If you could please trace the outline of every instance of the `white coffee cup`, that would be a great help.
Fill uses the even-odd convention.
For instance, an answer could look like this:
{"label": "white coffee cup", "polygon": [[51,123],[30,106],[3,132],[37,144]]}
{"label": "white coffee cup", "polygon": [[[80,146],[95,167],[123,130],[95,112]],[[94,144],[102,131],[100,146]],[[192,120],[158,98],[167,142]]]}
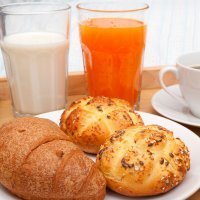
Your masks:
{"label": "white coffee cup", "polygon": [[[181,56],[177,58],[176,65],[176,67],[172,66],[166,67],[162,69],[161,70],[159,76],[160,83],[164,90],[170,95],[182,104],[188,107],[192,113],[194,115],[199,118],[200,118],[200,52],[195,52],[193,53],[189,53]],[[167,72],[172,72],[176,77],[179,83],[180,88],[182,95],[183,96],[179,96],[173,93],[168,89],[163,80],[164,77]]]}

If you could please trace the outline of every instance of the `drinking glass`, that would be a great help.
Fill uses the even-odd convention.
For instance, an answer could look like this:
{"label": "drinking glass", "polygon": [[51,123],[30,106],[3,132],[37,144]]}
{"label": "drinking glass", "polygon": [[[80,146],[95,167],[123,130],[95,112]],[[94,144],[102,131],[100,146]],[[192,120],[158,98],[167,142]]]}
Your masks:
{"label": "drinking glass", "polygon": [[40,1],[18,1],[14,3],[2,6],[0,9],[0,27],[1,47],[8,81],[11,93],[12,104],[14,113],[17,116],[29,116],[64,108],[66,104],[66,100],[67,96],[66,92],[67,88],[67,66],[69,43],[70,8],[69,5],[60,1]]}
{"label": "drinking glass", "polygon": [[77,5],[79,16],[79,28],[81,44],[83,56],[83,61],[88,84],[88,91],[90,96],[104,96],[120,98],[127,100],[133,106],[137,109],[139,108],[139,104],[141,84],[141,76],[143,61],[143,56],[145,45],[147,24],[145,18],[146,12],[149,6],[146,4],[140,2],[130,1],[119,1],[94,2],[88,3],[81,3]]}

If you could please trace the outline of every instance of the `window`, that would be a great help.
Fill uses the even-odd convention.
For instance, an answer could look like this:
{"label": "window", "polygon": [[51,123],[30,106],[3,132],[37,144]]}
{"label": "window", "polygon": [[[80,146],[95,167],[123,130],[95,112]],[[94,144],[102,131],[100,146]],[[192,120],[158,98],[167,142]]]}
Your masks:
{"label": "window", "polygon": [[[148,32],[147,36],[146,49],[144,59],[144,66],[147,67],[167,65],[171,65],[175,64],[176,57],[183,53],[195,51],[200,51],[200,12],[199,14],[200,6],[200,1],[198,0],[140,0],[148,3],[150,7],[148,15]],[[83,71],[83,67],[81,53],[80,45],[78,35],[78,27],[76,17],[76,11],[75,6],[78,1],[77,0],[73,0],[68,2],[72,5],[72,11],[71,34],[71,38],[69,58],[69,71]],[[3,62],[0,56],[0,76],[4,76],[5,74]]]}

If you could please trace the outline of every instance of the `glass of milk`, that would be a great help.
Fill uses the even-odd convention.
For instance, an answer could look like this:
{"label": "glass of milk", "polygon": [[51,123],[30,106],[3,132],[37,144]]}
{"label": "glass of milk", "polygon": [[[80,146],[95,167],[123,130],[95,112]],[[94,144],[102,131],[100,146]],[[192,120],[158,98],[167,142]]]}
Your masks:
{"label": "glass of milk", "polygon": [[23,0],[12,4],[6,5],[0,8],[0,27],[1,47],[3,55],[7,78],[9,83],[11,94],[13,109],[15,116],[29,116],[65,108],[66,103],[67,93],[67,66],[68,60],[69,38],[70,12],[70,6],[62,1],[36,1],[24,2]]}

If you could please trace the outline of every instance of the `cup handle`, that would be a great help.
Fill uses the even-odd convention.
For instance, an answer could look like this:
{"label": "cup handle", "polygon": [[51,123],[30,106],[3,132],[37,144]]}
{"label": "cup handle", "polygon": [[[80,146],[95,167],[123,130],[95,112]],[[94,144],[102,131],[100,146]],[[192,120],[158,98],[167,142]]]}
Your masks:
{"label": "cup handle", "polygon": [[170,91],[165,84],[163,79],[164,79],[165,74],[169,72],[172,72],[175,76],[177,80],[179,80],[178,71],[176,67],[171,66],[167,67],[166,67],[160,70],[159,77],[160,84],[165,91],[172,97],[182,104],[183,105],[187,107],[189,106],[187,104],[183,97],[177,95]]}

